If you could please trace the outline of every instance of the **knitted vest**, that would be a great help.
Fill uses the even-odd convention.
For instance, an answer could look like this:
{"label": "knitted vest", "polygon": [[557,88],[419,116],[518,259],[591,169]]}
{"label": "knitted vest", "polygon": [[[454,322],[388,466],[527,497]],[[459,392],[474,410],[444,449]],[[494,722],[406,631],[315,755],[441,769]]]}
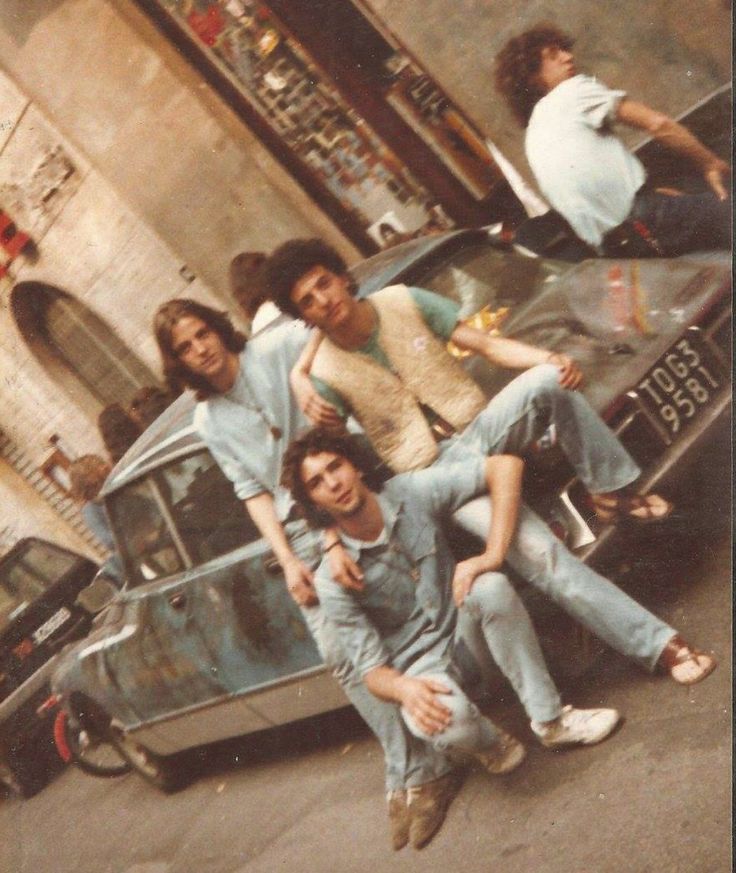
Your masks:
{"label": "knitted vest", "polygon": [[391,372],[369,356],[343,350],[326,338],[320,345],[310,371],[345,398],[379,456],[397,473],[425,467],[436,459],[438,451],[435,439],[418,402],[423,403],[461,432],[484,407],[487,401],[480,389],[446,350],[445,343],[434,335],[425,323],[405,285],[394,285],[373,294],[370,299],[379,316],[378,341],[392,368]]}

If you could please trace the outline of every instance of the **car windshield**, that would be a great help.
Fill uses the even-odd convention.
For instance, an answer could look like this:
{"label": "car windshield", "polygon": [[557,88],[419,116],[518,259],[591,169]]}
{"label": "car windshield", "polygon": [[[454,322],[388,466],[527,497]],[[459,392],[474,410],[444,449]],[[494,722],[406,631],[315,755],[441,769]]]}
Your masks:
{"label": "car windshield", "polygon": [[57,548],[49,543],[34,541],[18,554],[0,565],[0,631],[6,627],[34,601],[41,596],[59,580],[72,570],[78,560],[75,556]]}
{"label": "car windshield", "polygon": [[416,284],[456,301],[460,306],[460,318],[467,318],[485,307],[492,313],[502,310],[510,310],[529,299],[546,283],[553,281],[563,272],[564,268],[552,261],[524,256],[516,252],[499,249],[489,244],[473,244],[457,251],[440,263],[429,265],[427,271],[414,280]]}
{"label": "car windshield", "polygon": [[129,583],[132,587],[182,571],[187,567],[203,563],[256,540],[259,535],[242,505],[234,494],[232,485],[224,476],[209,452],[203,451],[173,461],[112,495],[108,500],[108,508],[128,572]]}

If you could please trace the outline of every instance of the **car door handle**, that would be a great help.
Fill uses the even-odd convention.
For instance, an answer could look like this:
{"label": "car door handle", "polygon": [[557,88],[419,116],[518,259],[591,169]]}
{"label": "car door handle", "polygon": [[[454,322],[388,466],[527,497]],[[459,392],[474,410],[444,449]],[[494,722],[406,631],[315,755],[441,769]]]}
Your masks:
{"label": "car door handle", "polygon": [[185,594],[179,592],[172,595],[168,598],[170,606],[174,609],[179,610],[183,609],[186,605],[187,599]]}
{"label": "car door handle", "polygon": [[273,554],[268,554],[263,561],[263,566],[266,573],[270,575],[277,575],[282,573],[282,566]]}

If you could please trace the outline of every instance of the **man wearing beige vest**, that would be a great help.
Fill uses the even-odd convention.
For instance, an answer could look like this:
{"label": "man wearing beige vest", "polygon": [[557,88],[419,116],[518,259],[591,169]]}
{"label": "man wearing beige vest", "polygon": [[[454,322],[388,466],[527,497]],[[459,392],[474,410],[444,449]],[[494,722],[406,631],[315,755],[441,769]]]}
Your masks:
{"label": "man wearing beige vest", "polygon": [[[461,463],[471,454],[522,454],[552,424],[558,442],[592,497],[596,512],[602,520],[657,521],[667,516],[673,507],[659,495],[637,495],[632,488],[641,471],[577,388],[583,376],[571,358],[458,324],[458,305],[422,289],[394,285],[359,301],[341,256],[321,240],[293,240],[276,249],[266,265],[264,282],[279,308],[320,328],[326,334],[311,361],[310,379],[321,395],[345,416],[352,412],[382,458],[397,474],[434,464]],[[679,683],[690,684],[706,677],[716,665],[712,657],[690,648],[663,623],[573,555],[529,507],[521,505],[516,535],[507,552],[507,564],[605,642],[651,671],[661,666]],[[489,401],[446,349],[447,340],[473,353],[483,355],[492,365],[525,371]],[[480,497],[457,510],[453,517],[463,528],[484,539],[490,526],[490,501]],[[521,700],[531,697],[523,676],[508,676]],[[304,412],[317,424],[325,424],[319,405]],[[305,375],[295,371],[292,383]]]}

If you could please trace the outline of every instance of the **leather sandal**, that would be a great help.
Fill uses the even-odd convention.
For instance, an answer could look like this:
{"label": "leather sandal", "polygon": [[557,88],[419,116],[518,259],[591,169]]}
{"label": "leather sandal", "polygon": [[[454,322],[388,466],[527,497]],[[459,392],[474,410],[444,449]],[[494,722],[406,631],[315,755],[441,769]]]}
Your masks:
{"label": "leather sandal", "polygon": [[599,521],[605,524],[614,523],[625,520],[640,524],[657,523],[667,518],[673,512],[674,504],[657,494],[639,495],[614,495],[590,494],[592,506]]}
{"label": "leather sandal", "polygon": [[713,672],[717,665],[715,658],[711,655],[690,647],[680,636],[675,636],[667,643],[660,656],[658,662],[659,667],[670,674],[671,678],[679,684],[691,685],[701,681]]}

